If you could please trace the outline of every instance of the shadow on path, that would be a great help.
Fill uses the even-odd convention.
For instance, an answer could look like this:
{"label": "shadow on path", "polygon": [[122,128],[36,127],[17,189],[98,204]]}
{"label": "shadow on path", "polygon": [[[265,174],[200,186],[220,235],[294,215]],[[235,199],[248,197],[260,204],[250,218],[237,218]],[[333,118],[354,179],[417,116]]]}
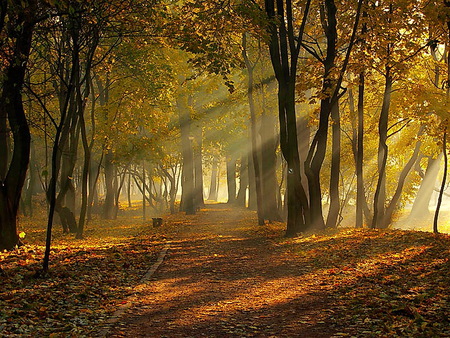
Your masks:
{"label": "shadow on path", "polygon": [[327,297],[324,292],[310,292],[318,281],[303,267],[299,266],[286,255],[277,251],[277,247],[254,230],[257,226],[254,213],[243,209],[232,209],[225,205],[210,205],[203,210],[190,218],[174,220],[175,228],[168,236],[171,241],[171,246],[165,261],[139,296],[139,301],[122,319],[111,332],[111,337],[196,337],[269,336],[328,337],[332,334],[330,327],[323,320],[327,314],[326,310]]}

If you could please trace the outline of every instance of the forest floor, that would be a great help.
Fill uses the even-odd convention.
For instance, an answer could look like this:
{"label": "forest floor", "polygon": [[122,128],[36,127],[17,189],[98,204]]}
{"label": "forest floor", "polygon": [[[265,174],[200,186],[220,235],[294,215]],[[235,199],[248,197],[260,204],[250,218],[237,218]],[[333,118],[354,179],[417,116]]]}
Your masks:
{"label": "forest floor", "polygon": [[[450,236],[422,232],[393,230],[342,229],[290,239],[283,238],[284,223],[277,223],[257,226],[254,212],[218,204],[207,206],[195,215],[176,214],[165,217],[163,227],[155,228],[132,214],[126,214],[113,222],[96,222],[89,226],[84,240],[76,240],[56,233],[50,275],[43,278],[33,277],[41,262],[44,231],[33,223],[22,222],[21,226],[26,233],[25,245],[14,251],[0,254],[0,264],[4,272],[0,277],[0,336],[41,337],[316,337],[450,337]],[[154,263],[160,264],[167,249],[164,260],[156,271]]]}

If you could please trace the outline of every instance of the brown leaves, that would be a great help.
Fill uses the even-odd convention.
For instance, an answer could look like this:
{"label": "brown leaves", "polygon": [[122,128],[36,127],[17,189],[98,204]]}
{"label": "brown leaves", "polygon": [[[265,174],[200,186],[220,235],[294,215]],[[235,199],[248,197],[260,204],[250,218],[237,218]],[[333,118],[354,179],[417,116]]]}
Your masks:
{"label": "brown leaves", "polygon": [[[0,263],[3,271],[0,275],[0,331],[5,335],[44,336],[62,337],[86,335],[100,326],[116,308],[118,303],[126,296],[152,263],[164,242],[149,226],[138,221],[133,223],[123,218],[116,222],[89,225],[88,239],[78,241],[56,234],[55,246],[51,254],[50,275],[40,278],[34,278],[35,273],[40,269],[44,248],[40,237],[36,242],[32,235],[33,231],[28,231],[31,242],[11,252],[0,253]],[[33,227],[33,223],[26,226]]]}
{"label": "brown leaves", "polygon": [[279,242],[279,246],[291,252],[308,267],[310,273],[315,275],[322,289],[327,290],[332,286],[335,300],[331,307],[334,313],[329,319],[337,329],[340,336],[360,335],[366,332],[378,336],[436,336],[449,335],[450,295],[445,285],[450,282],[450,265],[447,258],[450,252],[450,238],[446,235],[436,236],[430,233],[407,231],[383,231],[344,229],[340,231]]}

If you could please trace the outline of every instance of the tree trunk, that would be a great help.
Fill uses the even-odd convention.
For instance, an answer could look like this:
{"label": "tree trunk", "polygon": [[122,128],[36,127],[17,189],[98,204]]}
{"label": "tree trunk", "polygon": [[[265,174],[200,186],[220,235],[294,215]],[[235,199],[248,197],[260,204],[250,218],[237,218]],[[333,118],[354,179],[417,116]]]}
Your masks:
{"label": "tree trunk", "polygon": [[116,183],[115,188],[116,192],[115,197],[114,219],[117,219],[120,203],[119,201],[121,193],[126,177],[130,164],[128,164],[123,168],[123,172],[117,176],[116,174]]}
{"label": "tree trunk", "polygon": [[236,203],[237,205],[245,208],[247,205],[247,199],[248,177],[248,156],[247,152],[244,151],[240,158],[239,175],[239,187],[238,194],[236,199]]}
{"label": "tree trunk", "polygon": [[276,121],[274,116],[269,116],[263,111],[261,119],[261,136],[262,144],[261,149],[262,161],[262,187],[264,207],[264,218],[270,221],[282,221],[278,207],[277,196],[278,186],[276,173],[277,161],[277,156],[276,152],[278,144],[275,134]]}
{"label": "tree trunk", "polygon": [[195,184],[194,191],[195,195],[194,197],[195,205],[195,209],[197,210],[204,207],[205,203],[204,200],[203,185],[202,152],[203,142],[202,127],[197,125],[194,129],[195,134],[195,138],[194,140],[195,144],[194,151],[194,168]]}
{"label": "tree trunk", "polygon": [[129,171],[128,175],[127,186],[127,197],[128,207],[130,208],[132,207],[131,194],[131,174]]}
{"label": "tree trunk", "polygon": [[333,100],[337,94],[337,79],[333,77],[332,72],[335,67],[337,36],[336,7],[333,0],[325,0],[324,10],[325,12],[322,24],[325,32],[327,43],[326,57],[324,61],[324,70],[323,83],[321,92],[324,97],[321,101],[319,117],[319,126],[311,145],[305,165],[306,174],[308,179],[310,199],[311,220],[313,228],[318,229],[323,229],[325,225],[323,217],[322,202],[322,195],[320,178],[320,174],[326,152],[328,135],[329,116],[338,104],[337,100]]}
{"label": "tree trunk", "polygon": [[265,224],[264,215],[262,189],[261,175],[260,162],[258,154],[257,142],[256,119],[256,112],[253,93],[254,93],[254,76],[253,72],[255,65],[250,62],[247,52],[247,33],[244,32],[242,41],[243,51],[243,58],[244,58],[248,74],[248,86],[247,91],[249,106],[250,114],[251,136],[251,150],[253,161],[253,167],[255,174],[255,179],[256,199],[258,223],[260,226]]}
{"label": "tree trunk", "polygon": [[169,205],[170,213],[173,214],[175,213],[175,208],[176,188],[176,182],[175,171],[172,176],[167,169],[160,165],[160,169],[165,178],[169,181],[168,195],[169,199]]}
{"label": "tree trunk", "polygon": [[181,142],[183,163],[182,172],[182,194],[180,206],[181,210],[187,214],[192,215],[196,213],[195,206],[194,183],[194,160],[193,147],[191,134],[191,118],[188,105],[186,101],[187,97],[179,97],[177,101],[180,127]]}
{"label": "tree trunk", "polygon": [[89,180],[89,189],[87,209],[87,223],[92,219],[92,210],[94,206],[96,200],[98,200],[98,194],[97,183],[100,175],[101,165],[103,161],[103,152],[98,162],[90,160],[89,176],[88,174]]}
{"label": "tree trunk", "polygon": [[8,125],[7,121],[8,117],[8,113],[6,108],[3,102],[0,107],[0,181],[4,181],[6,177],[8,171],[8,167],[10,155],[10,144],[9,139],[10,137],[8,129]]}
{"label": "tree trunk", "polygon": [[109,148],[104,155],[104,164],[105,189],[105,197],[103,209],[103,219],[114,219],[115,207],[114,202],[115,204],[115,196],[117,192],[114,188],[114,182],[116,174],[115,166],[113,162],[113,154]]}
{"label": "tree trunk", "polygon": [[[434,217],[433,227],[433,231],[434,233],[438,233],[439,232],[438,227],[438,223],[440,208],[442,203],[443,195],[446,183],[447,176],[448,170],[448,165],[447,144],[447,127],[445,127],[443,137],[443,142],[442,146],[444,158],[444,171],[440,190]],[[450,21],[449,23],[449,30],[450,28]],[[444,122],[447,123],[447,120]],[[449,71],[449,75],[450,77],[450,73]],[[449,58],[450,60],[450,55]]]}
{"label": "tree trunk", "polygon": [[304,187],[305,191],[308,191],[308,183],[305,171],[305,161],[308,155],[309,145],[310,147],[310,141],[311,129],[309,125],[309,115],[302,112],[297,120],[297,126],[298,140],[300,161],[301,173],[301,182]]}
{"label": "tree trunk", "polygon": [[[1,168],[2,173],[0,189],[0,250],[14,248],[19,242],[17,231],[17,216],[22,190],[25,180],[29,162],[31,137],[22,101],[22,91],[28,59],[30,54],[31,44],[34,27],[35,1],[28,1],[27,6],[19,7],[19,13],[9,13],[10,26],[13,31],[7,33],[14,40],[9,60],[3,60],[5,71],[2,78],[2,92],[0,98],[0,108],[2,120],[7,115],[13,138],[13,147],[12,157],[6,173],[4,163]],[[0,138],[4,145],[6,135],[1,133]],[[0,162],[7,161],[8,157],[1,158]]]}
{"label": "tree trunk", "polygon": [[429,204],[434,190],[436,185],[436,181],[439,173],[440,164],[442,159],[443,154],[441,153],[436,159],[428,158],[428,162],[426,171],[422,178],[422,182],[419,189],[417,193],[410,213],[408,217],[411,221],[415,221],[426,218],[430,213],[429,208]]}
{"label": "tree trunk", "polygon": [[363,165],[364,161],[364,108],[365,76],[364,72],[361,72],[359,77],[358,96],[358,106],[357,110],[358,114],[357,133],[357,144],[355,158],[356,164],[357,186],[356,211],[356,227],[363,228],[363,205],[368,203],[367,202],[365,194]]}
{"label": "tree trunk", "polygon": [[326,227],[331,228],[335,228],[338,224],[338,219],[340,211],[340,199],[339,188],[340,168],[341,146],[341,129],[340,120],[339,105],[337,104],[332,107],[331,115],[332,121],[332,140],[331,163],[330,184],[329,188],[330,200],[330,204],[326,223]]}
{"label": "tree trunk", "polygon": [[234,204],[236,201],[236,160],[233,155],[231,155],[227,157],[226,161],[226,165],[227,173],[226,172],[227,180],[227,186],[228,198],[227,203],[230,204]]}
{"label": "tree trunk", "polygon": [[146,218],[146,173],[145,162],[144,160],[142,167],[142,185],[143,183],[142,192],[142,203],[143,219],[145,222]]}
{"label": "tree trunk", "polygon": [[247,164],[248,181],[249,179],[248,188],[249,192],[248,201],[248,209],[256,211],[257,207],[256,198],[255,175],[255,174],[253,162],[253,157],[250,151],[247,154],[247,160],[248,166]]}
{"label": "tree trunk", "polygon": [[84,152],[84,160],[82,172],[82,180],[81,184],[82,188],[81,195],[82,193],[81,199],[80,214],[77,232],[76,239],[82,239],[83,235],[86,218],[87,209],[88,203],[88,187],[89,183],[88,181],[89,177],[88,176],[89,174],[91,154],[88,142],[85,124],[84,117],[81,113],[80,115],[81,131],[82,141]]}
{"label": "tree trunk", "polygon": [[294,36],[293,23],[292,1],[287,1],[285,6],[282,0],[265,0],[265,9],[269,18],[273,20],[269,28],[270,39],[269,44],[271,59],[278,85],[278,102],[280,129],[280,146],[287,163],[287,180],[286,184],[288,213],[286,232],[286,236],[295,236],[298,232],[306,230],[310,226],[308,200],[301,181],[300,161],[298,151],[295,104],[295,89],[297,65],[302,40],[311,2],[308,0],[304,8],[303,16],[298,35]]}
{"label": "tree trunk", "polygon": [[[419,156],[421,144],[421,141],[417,141],[412,155],[411,157],[403,169],[399,176],[396,190],[385,212],[380,228],[388,228],[391,224],[394,213],[396,209],[401,196],[406,179],[409,173],[413,167]],[[422,126],[419,131],[418,136],[419,138],[423,133],[424,129]]]}
{"label": "tree trunk", "polygon": [[383,98],[383,102],[378,124],[379,137],[378,156],[378,179],[374,197],[374,212],[372,224],[372,228],[377,228],[381,226],[384,218],[385,211],[386,189],[386,170],[388,151],[387,139],[388,125],[388,118],[390,106],[393,80],[390,74],[390,68],[386,67],[385,84],[385,89]]}
{"label": "tree trunk", "polygon": [[215,201],[217,201],[218,197],[218,160],[216,156],[214,156],[212,160],[211,175],[211,179],[209,193],[208,200]]}

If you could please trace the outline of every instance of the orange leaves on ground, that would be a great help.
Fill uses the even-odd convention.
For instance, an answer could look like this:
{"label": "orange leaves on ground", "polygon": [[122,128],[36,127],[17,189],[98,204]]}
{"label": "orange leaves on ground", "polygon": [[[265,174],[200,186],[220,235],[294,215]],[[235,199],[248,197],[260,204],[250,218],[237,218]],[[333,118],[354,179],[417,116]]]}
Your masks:
{"label": "orange leaves on ground", "polygon": [[[336,300],[331,309],[334,314],[328,319],[340,330],[339,334],[343,336],[359,335],[388,336],[450,336],[450,294],[447,289],[450,282],[450,237],[446,235],[436,235],[424,232],[391,230],[386,231],[362,229],[343,229],[322,234],[278,241],[279,248],[296,256],[316,279],[320,281],[318,288],[329,291],[332,286],[332,295]],[[283,229],[273,229],[280,234]]]}
{"label": "orange leaves on ground", "polygon": [[54,245],[51,254],[50,275],[43,278],[35,278],[36,273],[41,267],[44,249],[43,244],[43,231],[38,229],[43,225],[26,220],[21,222],[27,233],[25,245],[13,251],[0,253],[0,264],[1,268],[0,281],[2,287],[0,291],[0,330],[4,335],[65,337],[87,335],[97,329],[116,309],[117,304],[129,294],[142,276],[156,258],[164,243],[163,237],[152,228],[150,223],[144,223],[140,220],[122,217],[118,220],[109,222],[95,221],[89,224],[85,240],[76,240],[70,235],[62,235],[59,229],[55,229]]}

